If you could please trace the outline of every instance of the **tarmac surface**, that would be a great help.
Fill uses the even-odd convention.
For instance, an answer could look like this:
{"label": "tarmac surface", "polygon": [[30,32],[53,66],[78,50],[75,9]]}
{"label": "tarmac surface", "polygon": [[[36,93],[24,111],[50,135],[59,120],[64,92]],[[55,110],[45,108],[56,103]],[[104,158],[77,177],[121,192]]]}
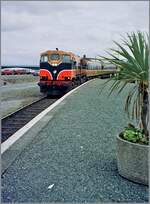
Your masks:
{"label": "tarmac surface", "polygon": [[45,123],[45,127],[41,129],[15,160],[8,168],[3,175],[1,180],[2,186],[2,202],[44,202],[78,202],[76,203],[87,202],[91,203],[102,202],[148,202],[148,187],[140,184],[134,183],[123,178],[118,174],[116,160],[116,136],[129,121],[124,111],[123,103],[128,90],[119,96],[113,95],[108,98],[107,89],[100,96],[100,89],[104,80],[97,79],[88,83],[77,90],[69,96],[43,118],[41,122]]}

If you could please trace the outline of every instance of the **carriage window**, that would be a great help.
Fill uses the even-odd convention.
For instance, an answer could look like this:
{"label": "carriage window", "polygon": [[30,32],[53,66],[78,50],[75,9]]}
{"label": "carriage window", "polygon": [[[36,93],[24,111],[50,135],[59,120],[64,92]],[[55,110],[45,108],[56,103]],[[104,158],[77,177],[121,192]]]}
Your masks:
{"label": "carriage window", "polygon": [[48,56],[44,55],[46,56],[41,56],[41,62],[47,62],[48,60]]}
{"label": "carriage window", "polygon": [[72,62],[71,61],[71,59],[69,55],[63,55],[62,58],[63,62],[68,63]]}
{"label": "carriage window", "polygon": [[50,57],[51,60],[59,60],[60,58],[59,54],[51,54]]}

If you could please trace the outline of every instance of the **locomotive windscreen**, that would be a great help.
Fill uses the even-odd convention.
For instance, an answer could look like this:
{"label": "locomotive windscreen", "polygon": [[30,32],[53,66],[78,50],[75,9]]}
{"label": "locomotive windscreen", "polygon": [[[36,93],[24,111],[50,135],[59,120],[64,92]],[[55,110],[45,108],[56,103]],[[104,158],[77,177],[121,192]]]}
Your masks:
{"label": "locomotive windscreen", "polygon": [[62,61],[65,63],[70,63],[71,61],[71,59],[69,55],[63,55],[62,57]]}
{"label": "locomotive windscreen", "polygon": [[60,55],[58,54],[51,54],[50,57],[51,60],[59,60],[60,59]]}
{"label": "locomotive windscreen", "polygon": [[41,60],[39,61],[43,62],[47,62],[48,60],[48,56],[47,55],[43,55],[42,57],[41,55]]}

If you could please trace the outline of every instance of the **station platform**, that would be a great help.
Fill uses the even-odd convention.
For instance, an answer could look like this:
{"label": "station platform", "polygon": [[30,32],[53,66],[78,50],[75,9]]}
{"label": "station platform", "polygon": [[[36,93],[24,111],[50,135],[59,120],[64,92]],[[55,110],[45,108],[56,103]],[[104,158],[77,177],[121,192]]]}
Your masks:
{"label": "station platform", "polygon": [[[2,202],[29,202],[44,203],[59,202],[80,203],[84,202],[89,203],[114,202],[148,202],[148,187],[140,184],[134,183],[123,178],[118,174],[116,160],[116,136],[129,121],[124,111],[123,105],[126,92],[119,96],[113,95],[108,98],[108,89],[104,90],[101,95],[100,92],[104,80],[100,79],[96,79],[88,82],[75,90],[50,111],[21,138],[2,155],[2,163],[5,167],[1,180],[2,188]],[[14,162],[9,162],[11,157],[15,157]]]}

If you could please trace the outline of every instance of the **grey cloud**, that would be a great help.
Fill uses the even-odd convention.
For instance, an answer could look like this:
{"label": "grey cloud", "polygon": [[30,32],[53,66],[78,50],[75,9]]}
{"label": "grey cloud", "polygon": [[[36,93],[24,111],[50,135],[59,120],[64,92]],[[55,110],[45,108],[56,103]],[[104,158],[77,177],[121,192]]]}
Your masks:
{"label": "grey cloud", "polygon": [[5,1],[7,2],[2,2],[2,5],[4,9],[6,9],[11,12],[20,13],[26,13],[30,15],[44,15],[61,11],[65,10],[63,11],[71,10],[75,8],[81,7],[76,4],[77,3],[66,1],[68,2],[62,1],[9,1],[11,2]]}
{"label": "grey cloud", "polygon": [[120,35],[124,35],[125,33],[137,30],[148,31],[148,2],[116,2],[96,2],[98,1],[92,2],[54,2],[50,1],[44,2],[40,1],[36,2],[22,1],[19,2],[15,1],[8,1],[6,2],[2,2],[2,63],[8,63],[12,64],[11,61],[14,63],[29,64],[36,63],[38,64],[40,52],[58,47],[61,49],[72,51],[79,55],[86,54],[92,57],[93,56],[104,53],[104,50],[113,46],[112,40],[120,40]]}
{"label": "grey cloud", "polygon": [[28,16],[24,14],[22,14],[19,16],[13,13],[7,13],[6,11],[5,15],[2,15],[2,24],[1,28],[2,32],[9,32],[13,31],[24,30],[31,27],[32,23],[32,21],[29,16]]}

